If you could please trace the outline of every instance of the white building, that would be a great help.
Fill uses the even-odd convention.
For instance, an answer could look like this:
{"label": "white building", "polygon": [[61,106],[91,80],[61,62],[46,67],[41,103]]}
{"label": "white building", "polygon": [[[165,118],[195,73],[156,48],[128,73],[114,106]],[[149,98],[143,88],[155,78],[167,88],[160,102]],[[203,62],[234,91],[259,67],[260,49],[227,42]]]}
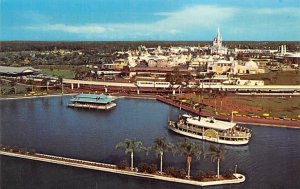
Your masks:
{"label": "white building", "polygon": [[213,41],[211,48],[210,47],[211,54],[215,54],[222,55],[227,54],[228,48],[223,46],[222,43],[222,38],[220,32],[218,27],[218,29],[217,34]]}

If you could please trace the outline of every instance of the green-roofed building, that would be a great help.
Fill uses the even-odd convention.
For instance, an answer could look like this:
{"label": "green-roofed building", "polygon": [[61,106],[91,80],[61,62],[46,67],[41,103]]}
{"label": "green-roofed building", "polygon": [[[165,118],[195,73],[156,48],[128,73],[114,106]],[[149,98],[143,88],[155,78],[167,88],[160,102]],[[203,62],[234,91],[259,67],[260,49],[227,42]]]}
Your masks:
{"label": "green-roofed building", "polygon": [[67,105],[70,107],[86,108],[91,109],[101,109],[106,110],[112,108],[116,106],[116,103],[114,103],[114,99],[103,94],[78,94],[73,98],[71,99],[69,104]]}

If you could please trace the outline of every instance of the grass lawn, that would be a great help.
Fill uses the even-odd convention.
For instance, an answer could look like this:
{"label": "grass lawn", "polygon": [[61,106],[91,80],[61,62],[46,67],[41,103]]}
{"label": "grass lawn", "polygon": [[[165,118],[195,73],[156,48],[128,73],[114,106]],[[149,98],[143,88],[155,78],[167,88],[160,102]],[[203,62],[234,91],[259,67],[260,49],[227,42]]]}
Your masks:
{"label": "grass lawn", "polygon": [[207,112],[213,113],[216,106],[216,111],[220,113],[230,114],[232,110],[233,111],[238,111],[238,114],[242,115],[246,115],[251,112],[256,115],[261,116],[265,113],[270,114],[270,117],[280,117],[284,115],[290,118],[297,118],[298,115],[300,115],[300,97],[290,96],[283,97],[263,96],[235,96],[237,95],[222,97],[222,101],[220,97],[215,98],[215,99],[208,94],[204,95],[203,99],[196,94],[185,94],[177,97],[183,99],[187,99],[188,104],[194,104],[202,102],[207,105],[203,110]]}
{"label": "grass lawn", "polygon": [[300,83],[300,71],[298,70],[294,71],[279,71],[266,73],[262,74],[252,75],[238,76],[242,79],[249,79],[264,80],[265,82],[265,84],[280,85],[286,84],[287,85],[299,85]]}
{"label": "grass lawn", "polygon": [[73,71],[65,69],[42,69],[42,72],[45,74],[55,76],[60,76],[67,79],[73,79],[75,75]]}
{"label": "grass lawn", "polygon": [[263,96],[265,97],[261,97],[255,96],[257,97],[250,96],[252,97],[230,97],[232,102],[235,102],[239,104],[259,108],[257,112],[261,114],[265,113],[269,113],[271,117],[272,116],[278,117],[284,115],[288,117],[295,118],[299,115],[300,115],[300,97],[269,97]]}

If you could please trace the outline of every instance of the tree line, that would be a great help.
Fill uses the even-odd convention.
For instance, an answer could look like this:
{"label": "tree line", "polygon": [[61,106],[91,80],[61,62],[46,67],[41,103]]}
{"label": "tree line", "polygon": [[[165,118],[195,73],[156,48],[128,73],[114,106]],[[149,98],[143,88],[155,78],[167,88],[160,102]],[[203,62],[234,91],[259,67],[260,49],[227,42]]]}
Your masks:
{"label": "tree line", "polygon": [[[143,145],[142,141],[135,139],[126,139],[118,143],[115,148],[124,150],[125,154],[130,154],[130,160],[131,158],[130,166],[130,170],[134,171],[134,154],[142,152],[148,155],[149,151],[155,151],[156,156],[160,158],[159,174],[165,174],[170,175],[181,178],[186,178],[190,179],[191,175],[191,163],[194,158],[198,160],[200,159],[202,153],[204,153],[204,157],[209,157],[212,162],[217,162],[217,173],[216,178],[220,179],[220,163],[225,157],[225,150],[223,145],[218,146],[210,145],[207,151],[205,153],[201,148],[200,143],[194,142],[186,138],[174,144],[168,142],[165,137],[161,137],[154,139],[153,143],[149,148]],[[168,152],[186,157],[187,166],[185,171],[181,169],[177,170],[173,167],[169,167],[164,172],[163,165],[163,156]],[[149,165],[145,163],[139,163],[137,171],[142,172],[154,173],[158,167],[154,164]],[[200,179],[211,177],[212,179],[215,173],[209,172],[205,175],[201,170],[194,177]],[[123,161],[118,166],[119,168],[124,169],[129,166],[128,163]],[[229,173],[226,171],[223,176],[224,178],[228,177],[232,177],[233,172]]]}

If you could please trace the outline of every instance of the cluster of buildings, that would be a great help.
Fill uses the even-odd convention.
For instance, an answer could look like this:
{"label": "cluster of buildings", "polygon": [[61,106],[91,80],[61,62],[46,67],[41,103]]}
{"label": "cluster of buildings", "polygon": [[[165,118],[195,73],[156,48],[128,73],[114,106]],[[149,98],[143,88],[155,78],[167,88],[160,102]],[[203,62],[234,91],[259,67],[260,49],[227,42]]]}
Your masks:
{"label": "cluster of buildings", "polygon": [[54,50],[50,51],[45,51],[40,54],[43,55],[51,55],[49,54],[63,56],[70,54],[74,54],[83,55],[83,52],[79,51],[80,50],[73,51],[61,49],[57,49],[55,46]]}
{"label": "cluster of buildings", "polygon": [[[267,64],[278,63],[276,60],[272,59],[270,55],[278,59],[289,58],[295,58],[300,60],[300,54],[288,53],[287,50],[286,45],[281,45],[277,50],[263,49],[237,49],[239,48],[230,49],[223,45],[221,34],[219,28],[216,35],[213,40],[211,45],[202,47],[198,46],[178,47],[169,47],[163,48],[159,46],[156,48],[147,48],[144,46],[139,46],[138,49],[125,52],[116,52],[117,55],[122,55],[122,58],[114,60],[114,63],[102,64],[102,69],[121,70],[125,67],[142,69],[153,68],[159,69],[162,68],[172,68],[177,67],[184,69],[191,70],[191,72],[212,73],[225,75],[231,74],[236,75],[259,74],[269,71]],[[238,54],[247,54],[251,54],[251,57],[246,60],[237,59]]]}
{"label": "cluster of buildings", "polygon": [[[277,61],[286,58],[297,62],[291,68],[300,68],[300,54],[288,52],[286,45],[281,45],[277,50],[263,49],[240,49],[236,48],[232,49],[224,46],[219,28],[210,45],[202,46],[186,46],[166,47],[148,48],[142,45],[133,50],[129,50],[125,52],[121,51],[115,52],[109,56],[114,57],[112,62],[108,61],[102,62],[100,60],[99,64],[87,65],[91,73],[86,75],[92,75],[101,78],[116,78],[116,76],[127,76],[134,79],[139,78],[143,80],[150,79],[157,81],[166,81],[168,76],[174,74],[175,67],[182,77],[189,78],[204,78],[202,76],[212,75],[219,76],[225,76],[229,78],[233,75],[240,75],[259,74],[271,71],[275,71],[281,69],[282,64]],[[9,67],[0,67],[0,76],[14,76],[39,74],[41,70],[37,70],[30,67],[17,68]],[[52,51],[45,51],[46,55],[49,54],[63,55],[75,53],[82,54],[82,51],[71,51],[57,50],[56,48]],[[241,54],[252,55],[245,58],[238,58]],[[255,85],[260,82],[255,81]],[[283,67],[285,70],[290,68]]]}
{"label": "cluster of buildings", "polygon": [[217,33],[210,46],[198,47],[171,47],[163,48],[159,46],[156,48],[147,48],[144,46],[139,46],[138,49],[125,52],[116,52],[117,55],[122,55],[122,58],[117,59],[112,63],[106,64],[102,64],[102,69],[117,70],[121,70],[126,67],[140,69],[154,68],[159,69],[171,68],[178,67],[182,69],[186,69],[192,72],[211,73],[222,74],[226,75],[231,74],[237,75],[265,73],[265,62],[261,60],[258,61],[254,60],[243,61],[235,59],[235,53],[241,52],[237,49],[229,49],[222,44],[222,39],[220,31],[218,29]]}

